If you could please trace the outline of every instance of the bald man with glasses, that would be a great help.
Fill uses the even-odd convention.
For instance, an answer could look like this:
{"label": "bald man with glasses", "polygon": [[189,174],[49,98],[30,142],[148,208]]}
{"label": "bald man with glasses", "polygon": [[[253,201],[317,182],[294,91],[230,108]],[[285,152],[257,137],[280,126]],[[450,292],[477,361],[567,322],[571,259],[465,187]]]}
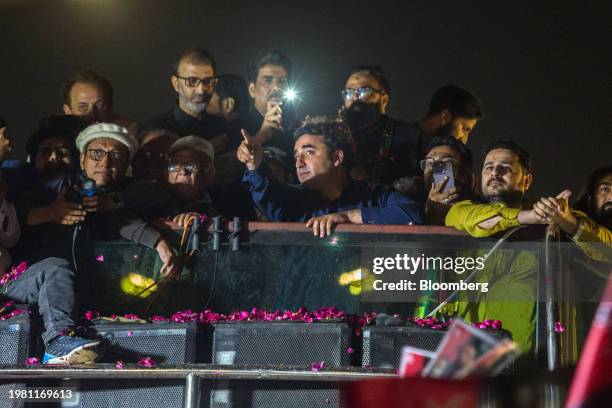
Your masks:
{"label": "bald man with glasses", "polygon": [[171,86],[177,95],[178,101],[173,109],[150,120],[144,125],[142,135],[151,131],[163,129],[171,131],[180,137],[192,135],[205,139],[212,143],[216,153],[228,151],[230,147],[228,137],[226,133],[226,124],[223,118],[207,114],[206,109],[213,95],[217,81],[215,62],[213,58],[207,51],[199,49],[187,49],[181,53],[174,63],[170,80]]}

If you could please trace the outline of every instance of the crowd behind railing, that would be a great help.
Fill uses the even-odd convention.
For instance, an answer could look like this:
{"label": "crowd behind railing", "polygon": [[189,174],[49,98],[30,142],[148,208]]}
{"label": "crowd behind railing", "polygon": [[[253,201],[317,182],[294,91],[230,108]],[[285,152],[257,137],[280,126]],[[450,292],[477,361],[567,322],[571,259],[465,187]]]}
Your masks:
{"label": "crowd behind railing", "polygon": [[368,65],[354,66],[347,74],[340,93],[342,104],[336,118],[310,117],[298,122],[294,105],[300,101],[291,86],[291,61],[277,49],[260,52],[249,64],[247,81],[235,75],[218,75],[213,57],[204,50],[187,49],[177,57],[169,79],[178,99],[172,109],[141,124],[113,111],[113,88],[109,82],[90,70],[80,72],[65,83],[62,94],[64,115],[53,115],[41,121],[27,141],[24,160],[8,160],[12,145],[6,121],[0,119],[0,159],[2,163],[0,265],[8,273],[12,261],[28,259],[30,267],[12,275],[4,289],[4,296],[21,303],[37,303],[45,324],[46,362],[61,363],[90,360],[97,341],[64,334],[75,325],[70,315],[75,305],[73,254],[75,233],[94,239],[123,238],[156,250],[162,262],[161,274],[171,280],[180,275],[180,264],[161,220],[170,220],[182,227],[217,216],[248,221],[302,222],[319,237],[330,235],[337,224],[446,225],[483,238],[523,224],[555,224],[567,240],[571,240],[594,258],[607,256],[590,248],[593,243],[612,246],[612,165],[594,170],[574,205],[570,205],[571,192],[566,190],[553,197],[526,198],[535,175],[529,153],[511,140],[492,141],[484,151],[482,170],[475,171],[467,138],[483,115],[480,101],[466,90],[454,85],[445,85],[434,92],[425,118],[410,124],[390,118],[386,113],[390,98],[389,85],[382,68]]}

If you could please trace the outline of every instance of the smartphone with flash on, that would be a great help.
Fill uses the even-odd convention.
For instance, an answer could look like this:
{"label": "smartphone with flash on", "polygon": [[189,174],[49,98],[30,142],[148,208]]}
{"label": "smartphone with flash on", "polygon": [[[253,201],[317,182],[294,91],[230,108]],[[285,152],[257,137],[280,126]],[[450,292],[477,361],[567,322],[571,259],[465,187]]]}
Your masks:
{"label": "smartphone with flash on", "polygon": [[455,187],[454,178],[453,167],[451,161],[438,161],[433,163],[433,174],[434,184],[436,187],[443,183],[446,177],[449,177],[444,187],[443,192],[447,192],[451,189]]}

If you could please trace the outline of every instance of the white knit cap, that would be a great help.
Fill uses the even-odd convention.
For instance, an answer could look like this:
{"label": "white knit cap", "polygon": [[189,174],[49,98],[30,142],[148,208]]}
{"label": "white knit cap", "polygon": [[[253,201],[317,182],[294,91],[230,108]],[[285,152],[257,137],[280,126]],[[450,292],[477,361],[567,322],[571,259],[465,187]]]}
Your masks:
{"label": "white knit cap", "polygon": [[86,128],[79,134],[76,140],[76,145],[80,153],[84,153],[89,143],[95,139],[104,138],[114,139],[127,147],[129,151],[130,159],[132,159],[137,149],[138,143],[136,139],[131,135],[128,132],[126,128],[110,123],[97,123]]}

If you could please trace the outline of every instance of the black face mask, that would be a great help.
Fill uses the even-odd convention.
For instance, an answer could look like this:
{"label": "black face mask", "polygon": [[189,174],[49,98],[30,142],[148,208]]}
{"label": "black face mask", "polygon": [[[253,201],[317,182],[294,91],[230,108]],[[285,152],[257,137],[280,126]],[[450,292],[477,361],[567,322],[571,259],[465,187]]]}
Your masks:
{"label": "black face mask", "polygon": [[365,129],[378,121],[383,116],[381,109],[380,104],[371,104],[360,101],[356,101],[345,111],[345,120],[353,132],[353,133],[357,133]]}

